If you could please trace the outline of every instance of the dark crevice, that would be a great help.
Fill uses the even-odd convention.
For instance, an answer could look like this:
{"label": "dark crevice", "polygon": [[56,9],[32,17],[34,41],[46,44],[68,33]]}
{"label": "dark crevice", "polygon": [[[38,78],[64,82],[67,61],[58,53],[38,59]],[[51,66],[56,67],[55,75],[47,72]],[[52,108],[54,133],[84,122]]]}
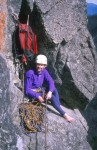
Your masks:
{"label": "dark crevice", "polygon": [[61,90],[60,95],[64,95],[65,99],[64,98],[64,102],[68,108],[69,105],[69,108],[75,109],[76,108],[80,110],[84,110],[88,102],[88,100],[83,94],[83,92],[82,94],[80,90],[79,92],[79,90],[76,86],[73,79],[69,69],[67,65],[65,65],[63,69],[63,73],[61,74],[64,76],[61,76],[62,82]]}
{"label": "dark crevice", "polygon": [[51,49],[54,49],[55,48],[55,44],[51,38],[48,34],[45,29],[43,20],[42,19],[42,14],[41,10],[40,10],[35,2],[33,4],[33,10],[31,11],[29,4],[27,0],[22,0],[21,9],[20,8],[19,19],[20,23],[24,23],[23,24],[27,23],[28,17],[29,14],[29,24],[32,29],[32,31],[36,34],[37,38],[38,52],[41,53],[45,54],[46,56],[47,51]]}
{"label": "dark crevice", "polygon": [[61,43],[62,46],[65,46],[67,42],[64,38]]}
{"label": "dark crevice", "polygon": [[[90,60],[90,59],[85,56],[85,53],[84,55],[82,51],[81,51],[83,58],[84,58],[93,65],[94,65]],[[81,43],[80,44],[81,49],[85,49],[84,45]]]}
{"label": "dark crevice", "polygon": [[28,0],[22,0],[21,9],[20,10],[19,17],[19,21],[22,23],[27,23],[28,15],[30,15],[31,11],[29,4],[27,1]]}
{"label": "dark crevice", "polygon": [[95,56],[92,50],[93,47],[92,47],[90,38],[88,37],[86,42],[88,43],[88,47],[90,48],[92,55],[95,61]]}
{"label": "dark crevice", "polygon": [[42,16],[42,14],[40,10],[36,4],[37,3],[34,3],[33,10],[30,15],[30,25],[35,33],[36,33],[38,42],[38,45],[39,53],[44,53],[45,55],[46,51],[44,50],[53,49],[55,46],[55,44],[54,44],[52,39],[50,38],[45,29],[44,24],[42,18],[41,14]]}
{"label": "dark crevice", "polygon": [[91,48],[92,48],[89,37],[87,39],[88,47]]}
{"label": "dark crevice", "polygon": [[83,57],[89,62],[93,65],[93,63],[84,55]]}
{"label": "dark crevice", "polygon": [[89,127],[88,131],[87,140],[90,144],[92,149],[95,150],[97,149],[97,129],[96,131],[97,125],[96,117],[97,115],[97,110],[96,112],[97,108],[97,94],[96,94],[92,101],[88,104],[83,114],[83,115],[87,122],[88,127]]}

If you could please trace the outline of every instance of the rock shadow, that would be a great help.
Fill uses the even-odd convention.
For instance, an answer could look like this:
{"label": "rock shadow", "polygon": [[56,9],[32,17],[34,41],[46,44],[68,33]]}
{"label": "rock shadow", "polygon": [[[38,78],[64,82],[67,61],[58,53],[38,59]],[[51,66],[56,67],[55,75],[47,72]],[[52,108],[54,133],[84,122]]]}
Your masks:
{"label": "rock shadow", "polygon": [[92,150],[97,150],[97,93],[94,98],[87,106],[83,114],[83,117],[86,119],[88,127],[89,127],[88,131],[87,140],[90,144],[92,148]]}
{"label": "rock shadow", "polygon": [[62,104],[66,106],[68,108],[72,109],[76,109],[76,108],[80,110],[84,110],[88,102],[88,100],[83,94],[83,92],[82,94],[80,90],[79,92],[79,90],[76,86],[73,79],[70,71],[67,65],[65,65],[63,69],[62,76],[61,74],[62,83],[60,91],[60,96]]}

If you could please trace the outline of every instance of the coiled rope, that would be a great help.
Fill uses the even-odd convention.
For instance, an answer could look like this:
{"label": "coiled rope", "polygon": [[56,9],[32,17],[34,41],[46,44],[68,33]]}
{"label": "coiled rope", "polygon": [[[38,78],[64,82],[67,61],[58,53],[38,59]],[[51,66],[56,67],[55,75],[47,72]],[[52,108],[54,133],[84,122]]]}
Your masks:
{"label": "coiled rope", "polygon": [[45,107],[40,104],[37,102],[33,104],[29,102],[30,103],[24,103],[20,104],[19,112],[20,114],[21,120],[22,120],[26,131],[29,132],[37,132],[42,125],[44,120],[45,114]]}

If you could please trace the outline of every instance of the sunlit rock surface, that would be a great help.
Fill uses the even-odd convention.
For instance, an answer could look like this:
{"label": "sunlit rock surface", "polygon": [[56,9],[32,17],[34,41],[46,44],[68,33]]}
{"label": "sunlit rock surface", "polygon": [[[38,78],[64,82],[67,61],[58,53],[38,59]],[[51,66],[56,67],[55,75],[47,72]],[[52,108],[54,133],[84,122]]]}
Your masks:
{"label": "sunlit rock surface", "polygon": [[[94,136],[94,132],[91,127],[92,119],[89,120],[90,115],[89,110],[91,103],[86,107],[88,100],[92,100],[95,95],[96,91],[95,84],[96,73],[95,64],[96,55],[95,48],[92,38],[87,28],[86,7],[85,1],[72,0],[53,0],[41,1],[36,0],[34,4],[31,0],[26,1],[26,0],[12,0],[4,1],[2,3],[0,0],[1,23],[0,21],[0,35],[1,39],[0,43],[0,110],[1,114],[0,121],[0,146],[1,150],[33,150],[37,148],[41,150],[45,149],[45,133],[40,132],[36,134],[35,133],[25,134],[24,130],[20,127],[19,109],[19,105],[23,100],[21,81],[19,77],[19,73],[18,66],[14,65],[13,50],[14,52],[13,46],[14,42],[12,37],[15,30],[15,23],[12,16],[13,13],[16,13],[19,18],[21,23],[25,23],[27,20],[27,16],[30,12],[30,24],[33,30],[37,35],[38,41],[38,45],[39,53],[45,53],[48,57],[48,69],[55,81],[55,83],[59,91],[62,105],[63,109],[69,114],[77,120],[71,124],[65,121],[49,104],[48,107],[47,116],[48,120],[47,141],[48,150],[92,150],[92,146],[90,140],[94,142],[93,140]],[[95,129],[95,137],[97,135]],[[85,108],[85,115],[83,112]],[[91,135],[89,131],[93,134]]]}

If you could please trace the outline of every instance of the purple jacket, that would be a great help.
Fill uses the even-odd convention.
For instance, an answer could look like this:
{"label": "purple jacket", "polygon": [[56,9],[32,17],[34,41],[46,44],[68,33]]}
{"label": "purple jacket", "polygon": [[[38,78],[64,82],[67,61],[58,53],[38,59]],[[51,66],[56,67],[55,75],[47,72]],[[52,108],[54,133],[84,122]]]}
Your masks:
{"label": "purple jacket", "polygon": [[36,92],[32,90],[34,89],[38,89],[36,88],[42,87],[44,81],[46,81],[47,84],[49,89],[48,90],[52,92],[54,91],[55,87],[54,82],[52,78],[46,69],[42,69],[44,70],[39,74],[37,73],[35,69],[33,69],[28,71],[27,71],[25,75],[25,93],[26,95],[36,99],[40,96],[40,93],[36,93]]}

